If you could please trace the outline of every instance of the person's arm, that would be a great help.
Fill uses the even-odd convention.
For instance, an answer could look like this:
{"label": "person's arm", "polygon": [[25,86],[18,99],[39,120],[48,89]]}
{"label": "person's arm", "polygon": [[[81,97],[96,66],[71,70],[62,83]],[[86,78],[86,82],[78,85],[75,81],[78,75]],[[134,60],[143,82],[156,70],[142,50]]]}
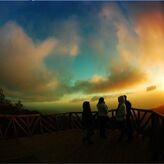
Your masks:
{"label": "person's arm", "polygon": [[107,114],[108,112],[108,107],[105,103],[105,110]]}
{"label": "person's arm", "polygon": [[129,103],[130,108],[131,110],[132,106],[130,102]]}

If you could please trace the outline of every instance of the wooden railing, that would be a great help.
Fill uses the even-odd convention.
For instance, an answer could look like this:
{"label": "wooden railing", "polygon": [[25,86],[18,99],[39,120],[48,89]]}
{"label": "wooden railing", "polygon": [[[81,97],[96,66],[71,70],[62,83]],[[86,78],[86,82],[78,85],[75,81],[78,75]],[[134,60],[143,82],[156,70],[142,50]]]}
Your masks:
{"label": "wooden railing", "polygon": [[[78,128],[82,128],[82,112],[70,112],[68,113],[53,114],[47,115],[34,114],[28,115],[0,115],[0,137],[3,138],[11,137],[24,136],[30,136],[36,134],[40,134],[48,132]],[[152,111],[153,110],[147,110],[132,108],[131,112],[132,114],[131,116],[132,124],[134,128],[138,133],[139,134],[150,135],[154,129],[161,129],[161,132],[164,125],[164,116],[161,115]],[[109,118],[114,118],[116,114],[116,110],[112,109],[114,110],[109,110]],[[97,112],[92,112],[95,122],[96,125],[97,123]],[[111,119],[109,119],[109,125]]]}
{"label": "wooden railing", "polygon": [[[78,128],[82,128],[82,112],[70,112],[68,113],[53,114],[47,115],[34,114],[28,115],[0,115],[0,137],[3,138],[9,137],[26,136],[30,136],[36,134],[40,134],[48,132]],[[139,134],[150,135],[151,132],[155,130],[164,128],[164,116],[161,115],[152,111],[153,110],[147,110],[132,108],[131,112],[132,114],[131,116],[132,124],[134,128],[138,133]],[[109,118],[114,118],[116,114],[116,110],[109,110]],[[97,123],[97,112],[92,112],[95,122],[96,125]],[[109,125],[111,119],[109,119]]]}
{"label": "wooden railing", "polygon": [[[63,113],[59,114],[43,115],[38,114],[26,115],[0,115],[0,137],[3,138],[10,138],[22,136],[31,136],[36,134],[40,134],[44,133],[57,131],[62,130],[72,129],[77,128],[82,128],[82,119],[81,121],[82,116],[82,112],[73,112],[69,113]],[[98,113],[94,112],[93,111],[93,115],[96,120],[97,114]]]}
{"label": "wooden railing", "polygon": [[145,135],[152,130],[153,117],[154,113],[152,110],[140,109],[132,108],[131,113],[132,114],[131,117],[132,122],[134,126],[134,130],[135,128],[136,130],[139,134],[145,134]]}
{"label": "wooden railing", "polygon": [[[82,112],[70,112],[68,113],[55,114],[45,115],[36,114],[26,115],[0,115],[0,137],[1,139],[18,137],[27,136],[31,136],[36,134],[40,134],[53,132],[62,130],[75,129],[81,129],[82,127]],[[160,158],[162,152],[164,156],[164,115],[162,115],[151,110],[147,110],[132,108],[131,111],[131,122],[133,126],[134,131],[138,134],[144,137],[149,137],[151,141],[151,145],[152,147],[154,158],[158,157]],[[112,121],[116,114],[116,110],[112,109],[114,110],[109,110],[108,117],[109,115],[109,120],[108,125],[112,124]],[[98,125],[97,112],[92,112],[92,114],[94,119],[95,129]]]}
{"label": "wooden railing", "polygon": [[[27,115],[0,115],[0,137],[3,138],[9,138],[25,136],[31,136],[37,134],[41,134],[46,133],[63,130],[74,129],[81,129],[82,127],[82,112],[71,112],[69,113],[54,114],[46,115],[35,114]],[[160,148],[162,148],[164,135],[164,116],[151,110],[147,110],[132,108],[131,113],[132,113],[131,117],[132,123],[134,129],[138,134],[142,134],[144,136],[151,136],[151,138],[155,141],[152,143],[156,143],[157,147],[160,143]],[[108,114],[110,118],[114,118],[116,114],[116,110],[110,110]],[[97,127],[97,112],[92,112],[95,122],[95,127]],[[109,124],[112,119],[109,119]]]}
{"label": "wooden railing", "polygon": [[134,129],[140,134],[144,137],[149,137],[150,141],[150,147],[152,151],[152,160],[157,161],[163,161],[164,159],[164,115],[162,115],[159,113],[158,113],[151,110],[136,109],[134,108],[130,111],[132,111],[132,114],[131,119],[134,124]]}

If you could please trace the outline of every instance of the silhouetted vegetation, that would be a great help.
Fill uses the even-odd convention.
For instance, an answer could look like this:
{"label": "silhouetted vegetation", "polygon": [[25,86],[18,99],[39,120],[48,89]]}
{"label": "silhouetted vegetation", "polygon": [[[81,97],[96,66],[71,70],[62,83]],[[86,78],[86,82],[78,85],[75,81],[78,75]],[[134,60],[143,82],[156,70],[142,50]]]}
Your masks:
{"label": "silhouetted vegetation", "polygon": [[25,109],[23,104],[22,104],[20,100],[19,99],[17,103],[12,103],[11,100],[5,98],[5,96],[3,92],[3,90],[4,89],[0,88],[0,114],[37,114],[40,112],[36,111],[31,111],[27,109]]}

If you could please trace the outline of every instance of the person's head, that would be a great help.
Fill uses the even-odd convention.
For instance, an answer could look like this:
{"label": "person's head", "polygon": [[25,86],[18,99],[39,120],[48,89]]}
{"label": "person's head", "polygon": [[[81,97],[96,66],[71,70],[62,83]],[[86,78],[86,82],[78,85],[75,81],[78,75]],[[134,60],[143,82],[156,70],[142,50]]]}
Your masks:
{"label": "person's head", "polygon": [[98,104],[103,103],[105,103],[104,98],[102,97],[100,97],[98,103]]}
{"label": "person's head", "polygon": [[125,102],[125,97],[123,96],[119,96],[118,99],[119,104],[121,104]]}
{"label": "person's head", "polygon": [[83,110],[89,110],[87,111],[91,110],[90,107],[90,103],[88,101],[84,101],[83,104]]}
{"label": "person's head", "polygon": [[125,94],[124,96],[125,102],[127,100],[127,96]]}

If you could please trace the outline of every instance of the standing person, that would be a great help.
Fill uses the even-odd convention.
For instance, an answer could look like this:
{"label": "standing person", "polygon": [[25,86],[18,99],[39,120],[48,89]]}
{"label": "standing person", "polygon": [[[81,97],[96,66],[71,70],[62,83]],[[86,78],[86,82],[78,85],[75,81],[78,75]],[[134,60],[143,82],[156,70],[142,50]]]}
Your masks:
{"label": "standing person", "polygon": [[125,97],[123,96],[119,96],[118,99],[119,104],[116,112],[116,120],[121,131],[121,133],[118,139],[118,141],[119,143],[122,139],[126,130],[126,112]]}
{"label": "standing person", "polygon": [[108,109],[107,105],[106,105],[103,97],[100,97],[97,105],[98,113],[99,126],[100,130],[100,137],[105,138],[106,138],[106,127],[107,117]]}
{"label": "standing person", "polygon": [[131,103],[127,100],[127,96],[125,95],[124,94],[126,108],[127,112],[126,117],[127,126],[128,138],[129,142],[132,138],[132,133],[133,133],[132,129],[131,118],[130,119],[131,115]]}
{"label": "standing person", "polygon": [[91,141],[91,137],[93,134],[93,119],[91,111],[90,104],[88,101],[84,101],[83,104],[82,120],[83,126],[85,130],[85,138],[84,136],[83,141],[89,143],[87,144],[92,144],[93,142]]}

